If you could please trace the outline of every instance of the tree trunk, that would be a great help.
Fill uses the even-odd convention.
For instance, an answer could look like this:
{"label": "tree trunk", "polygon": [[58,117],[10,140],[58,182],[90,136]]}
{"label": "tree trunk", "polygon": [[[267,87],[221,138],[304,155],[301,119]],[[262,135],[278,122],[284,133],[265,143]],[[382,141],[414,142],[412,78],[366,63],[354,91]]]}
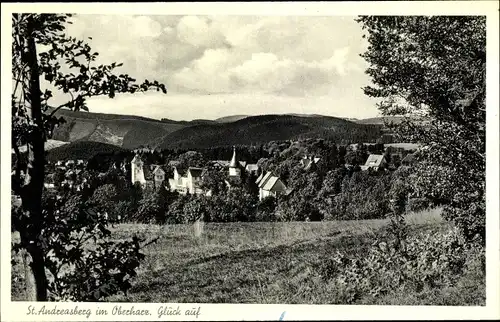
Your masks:
{"label": "tree trunk", "polygon": [[21,233],[22,242],[27,251],[28,256],[24,258],[25,265],[29,265],[31,269],[25,271],[28,275],[25,279],[26,283],[34,283],[34,285],[27,285],[28,297],[30,300],[36,298],[37,301],[47,301],[47,280],[45,271],[44,252],[41,235],[43,219],[42,216],[42,195],[44,178],[45,162],[44,148],[45,136],[43,124],[39,76],[36,47],[33,31],[36,27],[35,23],[32,19],[28,24],[27,32],[25,41],[26,49],[23,55],[23,60],[26,64],[29,70],[29,87],[26,92],[26,100],[29,104],[29,116],[34,126],[33,131],[27,141],[28,157],[27,170],[24,183],[23,192],[21,196],[24,210],[28,216],[29,222],[25,229]]}

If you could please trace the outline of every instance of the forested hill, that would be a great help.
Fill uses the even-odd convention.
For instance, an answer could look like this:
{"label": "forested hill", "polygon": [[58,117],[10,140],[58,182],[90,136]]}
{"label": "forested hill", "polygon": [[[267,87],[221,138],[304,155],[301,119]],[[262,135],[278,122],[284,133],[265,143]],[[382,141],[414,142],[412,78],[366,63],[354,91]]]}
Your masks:
{"label": "forested hill", "polygon": [[61,110],[56,113],[57,116],[61,116],[67,121],[55,129],[53,139],[69,142],[82,141],[91,141],[105,143],[126,148],[134,148],[148,145],[152,142],[164,136],[185,126],[185,123],[170,120],[166,121],[162,121],[139,116],[129,115],[122,115],[98,113],[80,112],[65,110]]}
{"label": "forested hill", "polygon": [[88,141],[78,141],[51,149],[50,151],[47,151],[47,160],[51,162],[61,161],[68,160],[78,160],[76,159],[88,160],[95,156],[99,154],[103,155],[112,154],[117,154],[128,150],[126,150],[116,146],[104,143]]}
{"label": "forested hill", "polygon": [[248,117],[234,122],[218,124],[204,124],[186,127],[171,133],[164,137],[158,144],[158,148],[199,148],[234,145],[246,145],[263,143],[276,140],[290,140],[302,138],[322,138],[332,140],[338,143],[367,142],[375,142],[381,135],[381,125],[371,125],[359,124],[339,118],[323,116],[312,116],[304,117],[288,115],[263,115]]}
{"label": "forested hill", "polygon": [[339,143],[373,142],[380,137],[381,124],[361,124],[340,118],[317,115],[291,115],[231,116],[217,120],[176,121],[167,119],[157,120],[139,116],[69,111],[70,110],[59,110],[56,115],[63,117],[67,122],[55,129],[53,139],[66,142],[89,141],[105,143],[128,149],[132,149],[143,146],[166,148],[207,148],[217,146],[258,144],[276,140],[286,140],[302,138],[321,138],[333,140]]}

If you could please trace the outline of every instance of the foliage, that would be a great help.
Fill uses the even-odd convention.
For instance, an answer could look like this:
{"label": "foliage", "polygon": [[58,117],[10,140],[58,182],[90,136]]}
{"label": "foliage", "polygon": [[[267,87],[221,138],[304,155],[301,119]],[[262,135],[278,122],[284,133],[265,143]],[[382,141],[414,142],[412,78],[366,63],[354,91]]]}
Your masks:
{"label": "foliage", "polygon": [[368,295],[374,298],[396,291],[403,293],[421,292],[422,290],[448,287],[455,284],[460,277],[472,266],[479,262],[482,266],[481,270],[484,275],[484,252],[474,246],[470,246],[457,230],[451,230],[445,234],[437,233],[427,233],[409,237],[403,247],[399,248],[391,239],[376,243],[367,254],[352,256],[347,256],[338,252],[320,267],[321,274],[327,282],[332,284],[341,299],[341,303],[354,303],[362,297]]}
{"label": "foliage", "polygon": [[313,221],[322,220],[318,209],[313,201],[316,197],[321,185],[321,178],[317,173],[311,172],[311,173],[303,171],[304,172],[298,174],[297,178],[294,179],[291,189],[293,189],[292,193],[282,199],[279,203],[276,216],[282,221],[296,221],[311,220]]}
{"label": "foliage", "polygon": [[168,224],[175,224],[184,223],[186,222],[185,217],[184,209],[185,205],[189,202],[191,196],[187,195],[179,195],[179,197],[172,202],[168,208],[167,212],[166,213],[166,218],[165,223]]}
{"label": "foliage", "polygon": [[[86,201],[82,193],[63,193],[55,191],[51,192],[47,191],[44,195],[43,205],[44,225],[42,229],[42,237],[45,242],[44,255],[47,273],[49,300],[62,301],[99,301],[120,292],[125,292],[131,287],[130,279],[137,275],[135,271],[144,256],[140,251],[140,239],[134,237],[130,240],[114,242],[110,239],[111,233],[106,227],[110,224],[105,205],[98,205],[90,201]],[[96,196],[100,196],[103,192],[109,192],[113,188],[105,187],[101,192],[97,191]],[[17,244],[13,246],[17,252],[22,248]],[[82,184],[82,188],[89,188]]]}
{"label": "foliage", "polygon": [[184,204],[183,211],[184,216],[183,223],[193,223],[198,220],[205,221],[207,217],[207,213],[206,204],[202,198],[204,197],[193,197],[190,201]]}
{"label": "foliage", "polygon": [[250,195],[245,189],[238,187],[233,187],[225,194],[212,197],[207,197],[205,198],[207,205],[208,216],[207,221],[214,222],[223,222],[246,221],[253,221],[254,219],[257,201],[255,196]]}
{"label": "foliage", "polygon": [[347,174],[347,170],[343,167],[328,172],[323,182],[317,198],[318,206],[319,210],[325,218],[331,218],[331,214],[336,204],[336,196],[342,192],[342,183],[344,178]]}
{"label": "foliage", "polygon": [[[88,232],[96,238],[108,236],[105,228],[107,221],[100,219],[100,215],[83,217],[82,213],[88,212],[88,205],[75,199],[72,210],[56,202],[42,203],[42,195],[45,178],[45,143],[53,134],[55,127],[65,121],[54,114],[60,109],[87,110],[86,100],[93,96],[105,95],[112,99],[118,93],[135,93],[155,89],[166,93],[166,87],[157,81],[145,81],[138,85],[133,78],[125,74],[116,75],[115,70],[122,64],[97,65],[95,61],[98,55],[83,41],[64,34],[66,24],[71,23],[69,14],[17,14],[12,14],[12,54],[13,92],[11,97],[12,119],[12,146],[17,157],[12,180],[13,193],[20,196],[23,210],[11,212],[13,227],[20,235],[19,247],[27,251],[26,263],[31,269],[26,271],[26,281],[35,281],[28,286],[28,300],[46,301],[50,290],[57,297],[78,300],[99,299],[104,296],[124,290],[130,286],[128,279],[134,275],[140,259],[138,241],[117,243],[107,241],[97,245],[95,249],[84,252],[81,242]],[[67,102],[57,106],[51,104],[52,90],[41,90],[40,79],[59,92],[67,95]],[[69,264],[69,272],[61,277],[57,275],[62,263]],[[27,162],[23,162],[19,148],[22,144],[27,146]],[[61,224],[75,216],[79,218],[70,224]],[[56,281],[49,280],[50,273],[55,277]]]}
{"label": "foliage", "polygon": [[179,155],[178,159],[179,163],[178,167],[181,168],[185,169],[189,167],[204,167],[208,161],[205,156],[201,153],[196,151],[189,151]]}
{"label": "foliage", "polygon": [[368,157],[366,150],[358,150],[354,151],[349,151],[345,156],[345,163],[351,165],[355,166],[358,165],[364,165]]}
{"label": "foliage", "polygon": [[89,201],[89,204],[104,210],[104,211],[110,215],[110,217],[116,220],[118,215],[121,213],[114,213],[114,204],[118,202],[118,193],[114,185],[110,184],[106,184],[97,188],[94,192],[92,196]]}
{"label": "foliage", "polygon": [[367,95],[383,99],[379,106],[385,115],[413,115],[395,128],[398,136],[405,141],[424,143],[419,158],[421,162],[414,175],[410,178],[421,196],[445,205],[445,217],[455,222],[469,240],[485,241],[485,137],[486,39],[486,18],[479,16],[434,16],[430,17],[414,16],[408,17],[362,17],[357,20],[368,33],[369,48],[363,56],[371,66],[367,70],[374,85],[364,88]]}
{"label": "foliage", "polygon": [[259,202],[257,206],[256,218],[254,219],[257,221],[267,222],[271,222],[276,221],[275,210],[276,212],[277,203],[276,198],[272,196],[268,196],[260,201]]}
{"label": "foliage", "polygon": [[155,223],[157,218],[161,216],[161,212],[164,210],[160,208],[157,195],[153,189],[149,188],[144,190],[143,196],[139,203],[139,206],[134,216],[133,221],[140,223]]}
{"label": "foliage", "polygon": [[332,206],[322,210],[328,214],[327,219],[367,219],[384,218],[389,212],[389,198],[388,193],[390,186],[391,174],[381,174],[371,173],[368,171],[360,171],[352,174],[352,176],[345,176],[342,182],[341,192],[324,201],[330,202]]}
{"label": "foliage", "polygon": [[227,185],[225,182],[227,175],[227,169],[223,168],[222,169],[218,169],[212,166],[208,166],[205,170],[203,175],[201,184],[200,188],[206,191],[211,191],[212,195],[217,195],[225,193],[227,190]]}

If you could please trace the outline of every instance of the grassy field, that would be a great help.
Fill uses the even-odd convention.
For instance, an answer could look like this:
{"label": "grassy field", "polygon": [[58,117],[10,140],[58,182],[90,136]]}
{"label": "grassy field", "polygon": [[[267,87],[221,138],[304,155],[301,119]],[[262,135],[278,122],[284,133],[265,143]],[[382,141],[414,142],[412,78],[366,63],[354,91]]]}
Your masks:
{"label": "grassy field", "polygon": [[[185,225],[164,226],[144,225],[120,225],[114,232],[117,239],[125,238],[135,233],[142,237],[149,238],[160,237],[160,241],[145,248],[146,259],[139,272],[137,280],[127,297],[115,297],[112,301],[165,302],[270,303],[330,303],[331,292],[315,273],[317,266],[337,249],[346,252],[362,252],[375,241],[379,232],[389,222],[385,220],[365,220],[363,221],[339,221],[315,223],[294,222],[290,223],[245,223],[205,224],[204,231],[201,237],[195,237],[194,227]],[[442,221],[437,210],[408,216],[408,222],[413,226],[415,231],[425,229],[446,229],[446,225]]]}
{"label": "grassy field", "polygon": [[[143,248],[146,257],[128,294],[112,297],[110,301],[156,302],[243,303],[287,303],[336,304],[332,298],[335,290],[328,287],[317,273],[317,267],[337,249],[345,253],[363,253],[377,238],[388,220],[353,221],[270,223],[246,223],[204,224],[202,236],[196,236],[196,227],[192,225],[170,225],[164,226],[123,224],[113,228],[113,236],[118,240],[130,237],[134,234],[149,240],[159,237],[158,241]],[[431,230],[445,231],[450,226],[441,219],[439,209],[407,215],[407,221],[415,232]],[[413,294],[408,297],[406,304],[425,304],[427,295],[436,303],[450,304],[444,294]],[[404,304],[396,293],[369,304]],[[444,290],[448,292],[463,292],[460,290]],[[13,294],[15,299],[23,295]]]}

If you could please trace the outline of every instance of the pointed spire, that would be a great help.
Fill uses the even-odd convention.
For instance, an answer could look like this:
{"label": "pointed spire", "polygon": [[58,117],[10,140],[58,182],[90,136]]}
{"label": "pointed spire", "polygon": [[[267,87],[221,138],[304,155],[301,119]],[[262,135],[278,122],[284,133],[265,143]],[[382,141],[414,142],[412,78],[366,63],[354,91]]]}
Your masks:
{"label": "pointed spire", "polygon": [[234,145],[233,148],[233,155],[231,161],[229,165],[229,167],[235,168],[239,166],[238,165],[236,154],[236,150]]}

